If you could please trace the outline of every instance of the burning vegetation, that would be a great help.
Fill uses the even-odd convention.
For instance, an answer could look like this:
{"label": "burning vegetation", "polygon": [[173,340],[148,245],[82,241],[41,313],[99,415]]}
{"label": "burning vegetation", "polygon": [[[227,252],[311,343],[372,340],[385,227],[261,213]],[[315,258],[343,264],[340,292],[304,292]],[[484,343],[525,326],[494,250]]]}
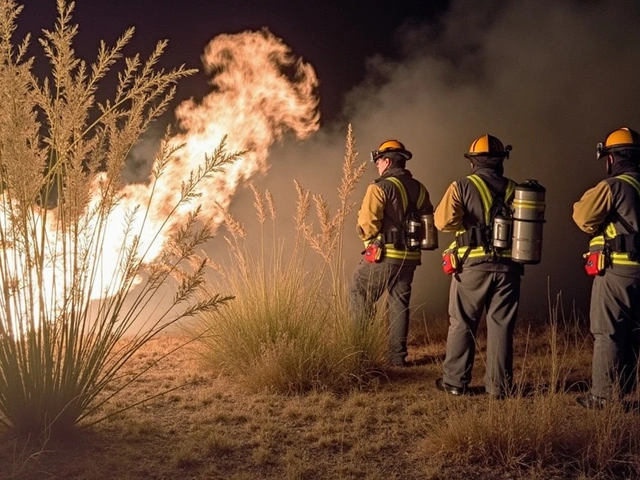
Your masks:
{"label": "burning vegetation", "polygon": [[[267,31],[219,37],[209,44],[204,55],[205,70],[215,74],[212,93],[200,102],[186,101],[176,110],[180,133],[166,132],[146,182],[123,184],[123,171],[134,145],[152,122],[162,114],[174,97],[176,82],[195,72],[182,66],[166,72],[157,66],[167,44],[160,41],[148,58],[124,55],[135,29],[128,29],[112,47],[102,43],[93,64],[76,57],[73,46],[78,27],[71,22],[74,4],[59,0],[56,28],[44,31],[40,43],[50,64],[50,75],[40,79],[32,72],[33,60],[26,57],[31,38],[26,37],[16,48],[13,37],[21,7],[11,0],[0,1],[0,84],[5,98],[0,106],[1,255],[0,260],[0,422],[16,431],[35,434],[49,429],[66,431],[101,405],[96,399],[118,374],[120,367],[148,340],[182,318],[211,310],[230,299],[204,289],[208,258],[198,250],[214,234],[239,183],[265,169],[268,146],[289,130],[302,139],[318,128],[317,100],[313,95],[317,80],[311,66],[295,60],[286,46]],[[118,67],[118,81],[109,99],[99,102],[108,86],[104,79]],[[160,303],[164,284],[174,284],[175,292],[170,302]]]}

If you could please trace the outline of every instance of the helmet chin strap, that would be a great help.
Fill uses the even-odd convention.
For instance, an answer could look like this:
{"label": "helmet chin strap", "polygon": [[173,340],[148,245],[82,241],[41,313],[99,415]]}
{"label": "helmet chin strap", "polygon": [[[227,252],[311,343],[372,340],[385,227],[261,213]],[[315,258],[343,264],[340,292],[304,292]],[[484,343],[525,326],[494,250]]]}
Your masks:
{"label": "helmet chin strap", "polygon": [[614,160],[612,155],[610,154],[606,156],[606,169],[607,175],[611,175],[612,171],[612,167],[613,163]]}

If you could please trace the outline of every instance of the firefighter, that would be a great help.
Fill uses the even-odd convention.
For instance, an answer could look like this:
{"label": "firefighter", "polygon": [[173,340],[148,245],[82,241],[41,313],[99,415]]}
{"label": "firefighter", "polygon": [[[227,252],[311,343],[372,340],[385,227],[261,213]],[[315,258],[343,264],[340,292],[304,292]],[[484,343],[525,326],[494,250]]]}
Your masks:
{"label": "firefighter", "polygon": [[602,408],[616,396],[628,393],[635,387],[635,381],[640,332],[640,241],[638,231],[640,223],[640,133],[625,126],[609,133],[604,142],[597,145],[597,158],[605,160],[607,177],[585,192],[580,200],[573,205],[573,220],[581,230],[591,235],[585,268],[593,278],[590,307],[590,328],[594,339],[591,386],[589,393],[578,397],[577,402],[585,408]]}
{"label": "firefighter", "polygon": [[434,213],[435,224],[439,231],[455,233],[455,241],[443,252],[443,267],[446,273],[452,274],[450,287],[448,312],[450,319],[442,378],[437,379],[435,387],[449,394],[462,395],[469,392],[476,346],[476,332],[482,316],[486,309],[487,337],[486,372],[484,382],[486,391],[495,398],[503,398],[509,395],[512,386],[513,336],[519,304],[522,265],[511,260],[509,245],[499,248],[493,246],[491,225],[495,218],[508,218],[510,205],[513,200],[515,182],[503,176],[503,164],[511,149],[494,136],[486,134],[474,140],[465,156],[470,161],[471,175],[450,184]]}
{"label": "firefighter", "polygon": [[376,166],[379,177],[368,186],[358,214],[357,233],[364,242],[363,257],[355,269],[349,291],[351,311],[361,328],[375,315],[375,304],[386,290],[388,294],[387,302],[389,319],[389,353],[392,366],[407,366],[407,339],[409,328],[409,308],[413,278],[417,266],[421,264],[421,249],[410,248],[405,227],[405,218],[410,207],[416,210],[420,215],[432,214],[433,210],[428,191],[422,183],[415,179],[406,167],[406,161],[412,159],[412,155],[399,140],[387,140],[371,153],[370,159]]}

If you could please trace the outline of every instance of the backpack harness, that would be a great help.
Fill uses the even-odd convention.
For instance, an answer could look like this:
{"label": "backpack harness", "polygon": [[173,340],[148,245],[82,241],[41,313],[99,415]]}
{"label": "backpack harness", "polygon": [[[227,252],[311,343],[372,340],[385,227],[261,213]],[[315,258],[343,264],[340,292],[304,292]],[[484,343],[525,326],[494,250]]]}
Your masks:
{"label": "backpack harness", "polygon": [[483,257],[490,255],[494,258],[510,258],[510,250],[504,249],[498,249],[492,245],[492,235],[494,221],[497,216],[512,218],[512,213],[509,207],[513,199],[516,184],[512,180],[508,181],[504,196],[492,196],[490,191],[484,180],[475,173],[467,177],[475,186],[478,190],[483,204],[484,222],[480,222],[467,230],[459,230],[456,234],[455,240],[450,247],[456,255],[462,251],[462,255],[459,259],[458,268],[462,265],[467,258]]}

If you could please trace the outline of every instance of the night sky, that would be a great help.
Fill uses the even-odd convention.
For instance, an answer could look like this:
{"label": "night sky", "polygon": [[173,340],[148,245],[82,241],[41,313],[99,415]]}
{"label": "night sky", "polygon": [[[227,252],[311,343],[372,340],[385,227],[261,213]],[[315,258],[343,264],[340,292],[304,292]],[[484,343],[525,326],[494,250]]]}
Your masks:
{"label": "night sky", "polygon": [[[203,47],[218,34],[266,28],[292,48],[292,52],[313,66],[319,78],[321,129],[307,141],[285,141],[272,147],[267,175],[255,179],[262,188],[273,189],[276,203],[292,204],[294,178],[313,191],[322,193],[336,206],[347,122],[353,125],[361,161],[384,140],[397,137],[415,154],[408,167],[426,186],[436,204],[450,182],[470,173],[464,154],[475,137],[489,132],[514,148],[505,166],[507,175],[519,182],[533,177],[548,188],[543,261],[538,265],[527,267],[523,285],[523,310],[544,315],[560,293],[566,308],[587,312],[590,281],[584,273],[582,255],[588,240],[571,221],[572,203],[605,175],[604,166],[595,160],[595,146],[610,131],[624,125],[640,130],[640,28],[640,3],[636,0],[478,0],[373,2],[369,1],[227,1],[78,1],[75,18],[81,27],[76,50],[92,59],[101,38],[112,44],[126,27],[135,25],[138,33],[128,50],[148,54],[157,40],[166,38],[170,41],[165,61],[168,68],[182,63],[198,69]],[[414,306],[429,313],[445,313],[449,279],[440,270],[439,252],[425,252],[414,283]],[[18,37],[28,30],[37,36],[40,28],[51,28],[56,14],[53,0],[28,3],[19,19]],[[203,72],[179,84],[177,101],[205,95],[209,86]],[[345,241],[347,272],[358,262],[361,246],[355,234],[355,215]],[[252,201],[247,189],[239,189],[233,208],[238,218],[250,213]],[[359,203],[367,183],[377,176],[372,166],[353,198]],[[441,235],[440,246],[445,247],[452,238]],[[36,44],[31,53],[40,55]]]}
{"label": "night sky", "polygon": [[[76,48],[81,57],[93,58],[100,38],[111,44],[130,26],[136,26],[136,34],[127,51],[132,52],[149,53],[159,39],[169,39],[169,45],[163,62],[169,68],[183,63],[192,68],[201,68],[200,57],[205,45],[218,34],[257,30],[265,27],[291,47],[297,55],[313,65],[320,79],[321,114],[328,120],[339,114],[342,107],[342,96],[365,78],[365,58],[378,54],[397,57],[402,51],[398,32],[419,24],[436,22],[450,3],[446,0],[397,0],[392,2],[370,1],[313,0],[309,1],[277,0],[167,0],[163,1],[143,0],[78,0],[73,18],[80,27]],[[36,36],[42,28],[52,29],[56,13],[56,0],[31,1],[23,2],[25,8],[19,18],[19,35],[29,31]],[[178,93],[178,100],[192,96],[201,96],[207,93],[207,79],[202,74],[184,81]]]}

